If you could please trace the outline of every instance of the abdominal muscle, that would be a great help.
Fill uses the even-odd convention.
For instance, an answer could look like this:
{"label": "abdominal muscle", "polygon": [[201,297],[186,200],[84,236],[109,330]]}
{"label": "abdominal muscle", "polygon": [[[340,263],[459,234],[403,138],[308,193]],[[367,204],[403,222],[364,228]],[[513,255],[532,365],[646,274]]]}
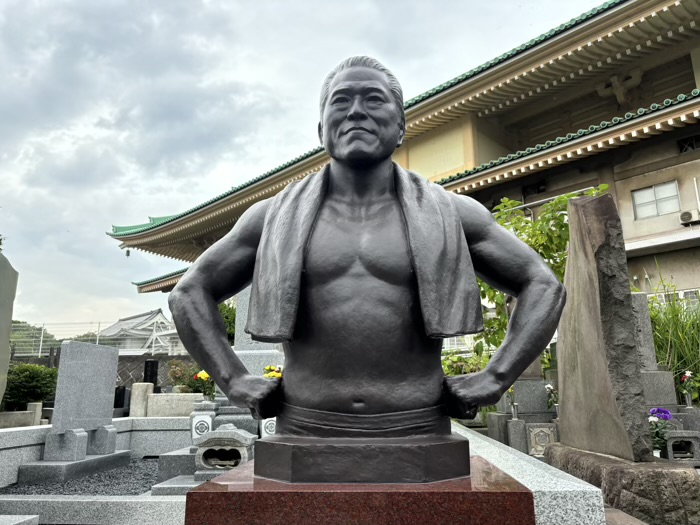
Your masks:
{"label": "abdominal muscle", "polygon": [[362,264],[355,264],[341,275],[329,280],[308,271],[302,277],[301,295],[293,341],[285,345],[285,364],[283,386],[285,403],[301,407],[332,412],[359,414],[378,414],[418,409],[439,405],[441,400],[443,374],[440,361],[442,341],[426,337],[414,276],[410,271],[395,273],[391,283],[366,271]]}

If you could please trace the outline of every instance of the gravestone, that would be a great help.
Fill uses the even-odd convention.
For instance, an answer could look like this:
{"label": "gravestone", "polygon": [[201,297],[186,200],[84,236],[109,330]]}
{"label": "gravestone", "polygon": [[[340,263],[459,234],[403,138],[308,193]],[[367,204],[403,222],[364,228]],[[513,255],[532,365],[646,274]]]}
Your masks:
{"label": "gravestone", "polygon": [[115,385],[117,374],[118,352],[116,348],[75,341],[64,341],[62,345],[51,430],[47,435],[44,448],[43,461],[23,464],[19,470],[18,483],[23,484],[63,481],[100,471],[127,465],[130,459],[128,451],[116,451],[117,430],[112,424]]}
{"label": "gravestone", "polygon": [[7,259],[0,252],[0,363],[0,402],[1,402],[6,388],[7,378],[7,373],[9,365],[11,351],[9,343],[10,339],[13,305],[15,297],[18,278],[18,274],[12,267]]}
{"label": "gravestone", "polygon": [[632,293],[631,297],[635,323],[635,337],[637,352],[640,361],[641,375],[645,406],[647,410],[654,407],[662,407],[674,412],[678,412],[679,407],[677,403],[675,385],[672,372],[659,369],[656,358],[652,327],[647,295],[643,293]]}
{"label": "gravestone", "polygon": [[144,364],[144,377],[143,382],[147,382],[152,383],[154,387],[158,385],[158,372],[159,364],[158,360],[152,359],[147,359]]}
{"label": "gravestone", "polygon": [[560,407],[559,430],[561,443],[567,446],[635,461],[651,461],[653,456],[645,410],[640,365],[635,336],[635,325],[621,223],[611,194],[598,197],[582,197],[569,202],[570,245],[565,280],[568,298],[559,326],[558,355],[560,390]]}

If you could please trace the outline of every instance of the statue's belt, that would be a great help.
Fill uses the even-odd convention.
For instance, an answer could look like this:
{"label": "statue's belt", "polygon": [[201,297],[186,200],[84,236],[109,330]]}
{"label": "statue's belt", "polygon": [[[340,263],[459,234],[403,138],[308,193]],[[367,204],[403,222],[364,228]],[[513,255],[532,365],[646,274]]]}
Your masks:
{"label": "statue's belt", "polygon": [[357,414],[330,412],[299,407],[283,403],[281,411],[277,418],[277,434],[325,437],[399,437],[415,435],[442,435],[451,433],[450,422],[445,405],[405,411],[380,414]]}

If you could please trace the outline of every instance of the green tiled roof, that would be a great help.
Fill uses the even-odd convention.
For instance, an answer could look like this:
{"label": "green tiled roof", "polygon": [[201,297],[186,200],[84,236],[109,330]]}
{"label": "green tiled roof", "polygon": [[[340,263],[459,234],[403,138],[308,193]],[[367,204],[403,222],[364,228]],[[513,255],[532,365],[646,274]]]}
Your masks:
{"label": "green tiled roof", "polygon": [[[521,53],[604,12],[631,0],[609,0],[603,4],[491,60],[473,69],[405,102],[404,107],[408,109],[431,97],[436,95]],[[199,205],[178,214],[160,218],[155,222],[152,217],[150,223],[122,226],[112,226],[112,231],[106,234],[117,238],[144,232],[188,215],[288,168],[323,151],[323,147],[317,147],[257,177],[231,189]]]}
{"label": "green tiled roof", "polygon": [[547,32],[487,62],[424,93],[407,101],[405,104],[406,109],[423,101],[453,86],[487,70],[533,47],[606,11],[630,0],[611,0],[599,6],[574,18]]}
{"label": "green tiled roof", "polygon": [[[604,121],[600,123],[554,139],[483,164],[477,167],[438,181],[437,184],[444,185],[455,180],[467,177],[508,162],[526,157],[533,154],[592,134],[624,123],[684,102],[700,97],[700,89],[694,89],[688,94],[679,94],[675,99],[667,99],[658,104],[652,104],[647,108],[641,108],[633,112],[628,112],[620,117],[615,117],[609,121]],[[142,286],[184,274],[188,268],[184,268],[164,275],[140,282],[131,282],[137,286]]]}
{"label": "green tiled roof", "polygon": [[437,181],[437,184],[444,185],[456,180],[464,178],[517,159],[523,158],[533,154],[553,147],[600,131],[604,129],[613,127],[637,118],[698,97],[700,93],[700,89],[694,89],[690,94],[680,94],[674,99],[667,99],[659,104],[654,103],[647,108],[641,108],[634,112],[628,112],[620,117],[615,117],[609,121],[604,121],[599,124],[590,126],[584,129],[580,129],[576,132],[567,134],[537,145],[488,162],[469,170],[455,174],[447,178]]}
{"label": "green tiled roof", "polygon": [[157,277],[152,278],[144,281],[138,282],[132,282],[132,284],[138,286],[142,286],[163,280],[181,275],[185,273],[188,268],[186,268],[176,271]]}

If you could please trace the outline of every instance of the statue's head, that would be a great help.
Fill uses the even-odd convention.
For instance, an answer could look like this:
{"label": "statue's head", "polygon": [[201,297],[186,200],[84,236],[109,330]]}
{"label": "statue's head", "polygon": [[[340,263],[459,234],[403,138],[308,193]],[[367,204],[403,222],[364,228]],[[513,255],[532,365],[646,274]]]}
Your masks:
{"label": "statue's head", "polygon": [[403,95],[401,87],[394,75],[378,61],[369,57],[359,56],[346,59],[333,69],[326,78],[321,88],[319,135],[321,142],[330,156],[338,161],[359,165],[374,164],[389,157],[402,142],[405,132],[405,116],[403,106]]}

